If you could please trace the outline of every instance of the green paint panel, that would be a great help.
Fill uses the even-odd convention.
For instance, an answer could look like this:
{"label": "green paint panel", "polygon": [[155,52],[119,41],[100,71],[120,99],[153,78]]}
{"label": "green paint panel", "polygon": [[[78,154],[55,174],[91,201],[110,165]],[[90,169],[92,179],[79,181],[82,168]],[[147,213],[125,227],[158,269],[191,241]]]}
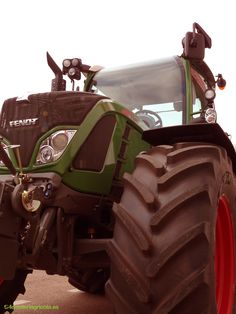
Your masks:
{"label": "green paint panel", "polygon": [[185,71],[186,92],[186,123],[188,123],[191,121],[192,117],[191,115],[193,111],[193,107],[192,92],[192,82],[191,77],[190,66],[189,61],[183,58],[182,59]]}

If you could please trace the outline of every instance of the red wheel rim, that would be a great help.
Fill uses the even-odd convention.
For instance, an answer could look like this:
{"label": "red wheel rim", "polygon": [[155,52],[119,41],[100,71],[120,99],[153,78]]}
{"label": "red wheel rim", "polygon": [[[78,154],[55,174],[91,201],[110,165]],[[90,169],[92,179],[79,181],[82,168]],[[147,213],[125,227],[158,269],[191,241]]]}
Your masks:
{"label": "red wheel rim", "polygon": [[0,286],[2,284],[4,280],[0,277]]}
{"label": "red wheel rim", "polygon": [[215,259],[216,287],[216,298],[218,311],[216,312],[219,314],[232,314],[234,299],[235,273],[235,254],[234,231],[231,210],[227,199],[224,195],[219,198],[216,226],[216,236]]}

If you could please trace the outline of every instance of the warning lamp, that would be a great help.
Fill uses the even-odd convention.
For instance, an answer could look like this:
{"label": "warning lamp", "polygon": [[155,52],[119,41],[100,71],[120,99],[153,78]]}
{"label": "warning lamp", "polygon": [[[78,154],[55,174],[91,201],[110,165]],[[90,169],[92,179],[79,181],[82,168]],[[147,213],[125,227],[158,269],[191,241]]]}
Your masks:
{"label": "warning lamp", "polygon": [[220,90],[223,90],[224,89],[226,85],[226,81],[223,77],[222,74],[218,74],[217,77],[216,83]]}

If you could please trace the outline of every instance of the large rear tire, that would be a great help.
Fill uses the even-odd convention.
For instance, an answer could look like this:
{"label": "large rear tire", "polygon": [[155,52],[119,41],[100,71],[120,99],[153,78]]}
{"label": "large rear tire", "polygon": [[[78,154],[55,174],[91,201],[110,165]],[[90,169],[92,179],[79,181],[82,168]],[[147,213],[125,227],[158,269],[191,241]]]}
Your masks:
{"label": "large rear tire", "polygon": [[111,259],[111,276],[106,286],[106,291],[112,302],[116,313],[123,314],[188,314],[212,313],[225,314],[231,314],[236,312],[235,283],[235,258],[236,183],[231,164],[226,152],[223,148],[214,145],[201,143],[180,143],[173,146],[158,146],[143,154],[137,156],[135,169],[133,174],[124,174],[124,190],[120,203],[114,205],[113,209],[116,216],[116,223],[113,238],[110,243],[108,251]]}
{"label": "large rear tire", "polygon": [[17,270],[15,274],[15,277],[11,280],[4,280],[0,279],[0,314],[7,313],[5,312],[10,312],[14,311],[10,309],[9,305],[13,305],[13,304],[17,297],[19,293],[24,294],[25,290],[24,283],[29,272],[32,272],[28,270]]}

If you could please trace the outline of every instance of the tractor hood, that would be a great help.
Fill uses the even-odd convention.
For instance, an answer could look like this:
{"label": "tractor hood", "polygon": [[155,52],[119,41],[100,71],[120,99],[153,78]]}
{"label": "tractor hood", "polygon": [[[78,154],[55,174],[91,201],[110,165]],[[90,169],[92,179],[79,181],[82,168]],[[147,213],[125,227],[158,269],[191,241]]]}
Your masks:
{"label": "tractor hood", "polygon": [[66,125],[80,125],[83,120],[88,113],[95,105],[99,100],[106,97],[87,93],[75,92],[51,92],[47,93],[33,94],[24,99],[12,98],[5,101],[2,108],[0,120],[0,135],[3,137],[12,145],[21,145],[22,161],[23,168],[27,166],[32,155],[33,150],[38,139],[45,133],[54,127]]}

